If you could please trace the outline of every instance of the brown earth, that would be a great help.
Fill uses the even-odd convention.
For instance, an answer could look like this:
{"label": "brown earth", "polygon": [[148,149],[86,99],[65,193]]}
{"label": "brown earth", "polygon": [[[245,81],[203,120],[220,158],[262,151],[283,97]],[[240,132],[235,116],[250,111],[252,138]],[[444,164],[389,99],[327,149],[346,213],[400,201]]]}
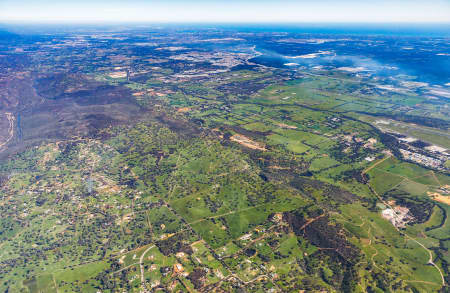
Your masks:
{"label": "brown earth", "polygon": [[230,137],[230,140],[238,143],[248,148],[258,150],[265,151],[267,150],[264,145],[261,144],[257,142],[253,141],[247,137],[239,134],[236,134]]}
{"label": "brown earth", "polygon": [[450,205],[450,196],[445,196],[439,193],[435,192],[426,192],[428,193],[426,194],[434,200],[445,204]]}

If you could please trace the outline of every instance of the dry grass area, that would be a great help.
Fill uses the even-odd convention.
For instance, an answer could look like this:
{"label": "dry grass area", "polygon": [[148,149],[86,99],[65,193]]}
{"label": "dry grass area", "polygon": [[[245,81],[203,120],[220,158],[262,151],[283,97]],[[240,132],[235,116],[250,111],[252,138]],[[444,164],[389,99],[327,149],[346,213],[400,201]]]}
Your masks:
{"label": "dry grass area", "polygon": [[122,217],[117,219],[116,222],[117,225],[119,226],[123,224],[125,224],[129,222],[134,218],[134,214],[133,213],[129,213],[122,216]]}
{"label": "dry grass area", "polygon": [[185,113],[191,111],[191,108],[187,107],[182,107],[184,108],[179,108],[178,107],[177,112],[181,113]]}
{"label": "dry grass area", "polygon": [[434,200],[445,204],[450,205],[450,196],[445,196],[439,193],[435,192],[427,192],[427,195],[431,197]]}
{"label": "dry grass area", "polygon": [[279,127],[287,129],[296,129],[299,127],[289,125],[282,123],[277,124]]}
{"label": "dry grass area", "polygon": [[271,166],[267,167],[270,169],[281,170],[288,170],[291,168],[287,167],[283,167],[274,165],[275,166]]}
{"label": "dry grass area", "polygon": [[124,256],[121,256],[119,260],[119,264],[123,264],[126,257],[126,255],[122,255]]}
{"label": "dry grass area", "polygon": [[266,150],[265,146],[257,142],[253,141],[244,135],[236,134],[229,139],[251,149],[261,150],[262,151],[266,151]]}
{"label": "dry grass area", "polygon": [[109,179],[104,176],[97,174],[92,175],[96,182],[99,186],[96,188],[99,193],[116,194],[121,192],[121,188],[113,181]]}
{"label": "dry grass area", "polygon": [[112,78],[125,78],[127,75],[128,74],[124,71],[120,71],[118,72],[114,72],[109,74],[108,76]]}
{"label": "dry grass area", "polygon": [[361,238],[360,240],[363,245],[366,246],[371,244],[371,240],[367,238]]}
{"label": "dry grass area", "polygon": [[38,165],[42,167],[45,167],[47,163],[52,162],[60,152],[58,145],[58,143],[53,143],[48,145],[48,151],[46,151],[38,162]]}

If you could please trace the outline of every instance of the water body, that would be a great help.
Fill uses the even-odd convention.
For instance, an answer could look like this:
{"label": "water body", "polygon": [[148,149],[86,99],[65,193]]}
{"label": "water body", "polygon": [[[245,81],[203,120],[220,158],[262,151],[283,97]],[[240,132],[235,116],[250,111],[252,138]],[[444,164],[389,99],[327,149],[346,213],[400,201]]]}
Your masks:
{"label": "water body", "polygon": [[[300,66],[361,67],[382,76],[408,75],[419,81],[440,85],[444,85],[450,82],[450,25],[387,25],[335,25],[275,26],[269,29],[273,33],[260,36],[251,40],[261,55],[251,60],[256,63],[274,67],[284,67],[288,64],[296,63]],[[253,27],[255,32],[261,31],[267,27]],[[245,31],[251,31],[250,27],[241,29]],[[315,57],[311,56],[320,53]]]}

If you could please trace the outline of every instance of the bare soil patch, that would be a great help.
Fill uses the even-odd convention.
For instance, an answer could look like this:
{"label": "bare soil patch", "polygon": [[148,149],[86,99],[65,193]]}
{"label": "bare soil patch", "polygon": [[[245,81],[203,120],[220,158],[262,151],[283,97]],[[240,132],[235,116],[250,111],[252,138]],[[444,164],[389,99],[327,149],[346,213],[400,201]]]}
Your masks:
{"label": "bare soil patch", "polygon": [[185,113],[191,111],[191,108],[187,107],[182,107],[184,108],[179,108],[178,107],[177,112],[181,113]]}
{"label": "bare soil patch", "polygon": [[127,73],[122,71],[120,72],[114,72],[109,74],[108,76],[115,79],[118,78],[125,78],[127,75]]}
{"label": "bare soil patch", "polygon": [[289,129],[296,129],[299,127],[288,125],[283,123],[279,123],[278,126],[282,128]]}
{"label": "bare soil patch", "polygon": [[231,137],[230,136],[230,140],[238,143],[248,148],[253,149],[264,151],[266,151],[266,150],[265,146],[257,142],[253,141],[247,137],[239,134],[236,134]]}
{"label": "bare soil patch", "polygon": [[439,193],[435,192],[427,192],[427,195],[434,200],[445,204],[450,205],[450,196],[445,196]]}

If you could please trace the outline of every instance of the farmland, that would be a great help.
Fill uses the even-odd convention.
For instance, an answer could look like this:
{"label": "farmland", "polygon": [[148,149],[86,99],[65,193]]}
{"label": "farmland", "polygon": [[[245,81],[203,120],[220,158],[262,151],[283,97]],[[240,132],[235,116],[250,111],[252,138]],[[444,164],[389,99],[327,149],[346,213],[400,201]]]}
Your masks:
{"label": "farmland", "polygon": [[[448,110],[444,97],[429,97],[437,87],[413,87],[401,74],[392,79],[328,67],[282,67],[261,62],[253,47],[265,42],[275,48],[280,36],[251,34],[237,42],[240,33],[213,30],[203,32],[211,38],[225,40],[219,46],[183,30],[142,32],[137,29],[131,32],[71,34],[50,37],[43,35],[38,40],[17,39],[15,45],[27,53],[11,53],[8,45],[1,43],[0,52],[15,59],[23,68],[12,68],[0,57],[6,71],[0,71],[0,77],[5,87],[0,94],[8,99],[1,107],[0,123],[9,127],[0,134],[0,292],[134,292],[166,291],[175,292],[237,292],[241,289],[256,292],[446,292],[449,282],[449,204],[450,188],[448,142]],[[22,101],[17,96],[17,88],[27,95]],[[355,37],[352,42],[367,42]]]}

